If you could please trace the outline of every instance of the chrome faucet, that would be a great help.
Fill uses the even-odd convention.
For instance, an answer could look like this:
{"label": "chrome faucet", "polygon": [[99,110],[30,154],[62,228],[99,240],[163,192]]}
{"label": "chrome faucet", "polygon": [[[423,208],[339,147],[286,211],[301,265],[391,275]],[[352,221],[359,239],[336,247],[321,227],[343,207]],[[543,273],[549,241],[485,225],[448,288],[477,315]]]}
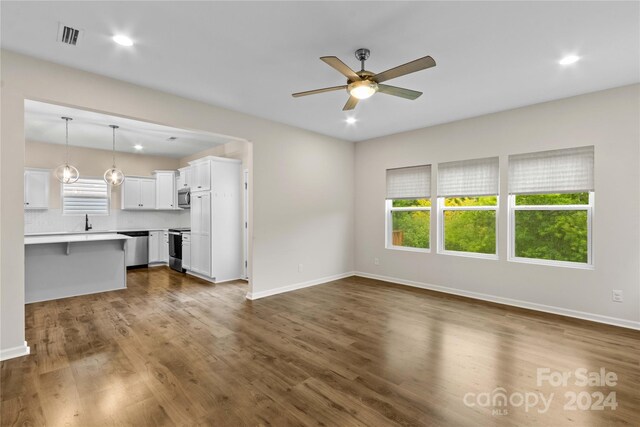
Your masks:
{"label": "chrome faucet", "polygon": [[92,229],[92,226],[93,225],[89,224],[88,214],[85,214],[85,231],[88,231]]}

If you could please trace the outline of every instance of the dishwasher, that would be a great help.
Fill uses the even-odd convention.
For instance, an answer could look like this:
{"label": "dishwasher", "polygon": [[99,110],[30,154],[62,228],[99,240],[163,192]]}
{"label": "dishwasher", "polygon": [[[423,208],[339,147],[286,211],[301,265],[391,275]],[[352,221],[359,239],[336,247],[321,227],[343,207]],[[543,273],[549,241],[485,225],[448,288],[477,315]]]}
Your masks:
{"label": "dishwasher", "polygon": [[127,268],[136,267],[147,267],[149,262],[148,251],[148,247],[149,231],[133,231],[131,232],[119,232],[118,234],[129,236],[132,239],[128,239],[126,245],[126,264]]}

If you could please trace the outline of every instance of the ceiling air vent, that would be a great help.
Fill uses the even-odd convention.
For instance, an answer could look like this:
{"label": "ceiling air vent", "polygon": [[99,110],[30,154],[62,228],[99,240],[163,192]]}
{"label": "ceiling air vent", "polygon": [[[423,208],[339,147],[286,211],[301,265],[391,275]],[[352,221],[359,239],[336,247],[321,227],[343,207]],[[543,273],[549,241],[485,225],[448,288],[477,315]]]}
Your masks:
{"label": "ceiling air vent", "polygon": [[57,40],[61,43],[74,46],[78,45],[81,36],[84,30],[77,29],[60,23],[59,25],[58,36]]}

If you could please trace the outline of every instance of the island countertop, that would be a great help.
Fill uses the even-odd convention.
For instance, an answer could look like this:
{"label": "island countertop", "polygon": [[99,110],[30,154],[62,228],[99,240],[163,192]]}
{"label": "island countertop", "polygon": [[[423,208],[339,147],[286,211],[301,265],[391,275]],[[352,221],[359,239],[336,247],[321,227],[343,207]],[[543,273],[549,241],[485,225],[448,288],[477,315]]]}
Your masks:
{"label": "island countertop", "polygon": [[118,240],[127,240],[132,238],[123,234],[109,233],[88,233],[86,234],[70,234],[52,235],[30,236],[25,236],[24,241],[25,245],[61,243],[88,242]]}

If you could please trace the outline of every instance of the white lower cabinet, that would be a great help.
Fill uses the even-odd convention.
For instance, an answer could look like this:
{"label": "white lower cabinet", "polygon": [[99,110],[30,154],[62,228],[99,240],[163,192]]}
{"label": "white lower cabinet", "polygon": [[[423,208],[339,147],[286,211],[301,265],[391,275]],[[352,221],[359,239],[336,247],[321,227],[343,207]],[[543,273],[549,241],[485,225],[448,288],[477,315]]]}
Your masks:
{"label": "white lower cabinet", "polygon": [[160,249],[161,233],[163,232],[157,231],[149,231],[148,247],[149,245],[148,251],[149,263],[156,263],[161,262],[160,253]]}
{"label": "white lower cabinet", "polygon": [[169,262],[169,235],[168,231],[164,231],[161,233],[163,233],[161,241],[161,248],[160,252],[161,256],[161,261],[167,263]]}
{"label": "white lower cabinet", "polygon": [[211,274],[211,242],[210,229],[211,207],[211,193],[207,191],[191,193],[191,209],[190,213],[191,217],[191,251],[190,270],[209,277]]}
{"label": "white lower cabinet", "polygon": [[191,237],[189,233],[184,233],[182,236],[182,268],[186,270],[191,270]]}
{"label": "white lower cabinet", "polygon": [[149,263],[168,263],[168,255],[169,251],[168,242],[168,231],[150,231],[149,236],[148,245]]}

